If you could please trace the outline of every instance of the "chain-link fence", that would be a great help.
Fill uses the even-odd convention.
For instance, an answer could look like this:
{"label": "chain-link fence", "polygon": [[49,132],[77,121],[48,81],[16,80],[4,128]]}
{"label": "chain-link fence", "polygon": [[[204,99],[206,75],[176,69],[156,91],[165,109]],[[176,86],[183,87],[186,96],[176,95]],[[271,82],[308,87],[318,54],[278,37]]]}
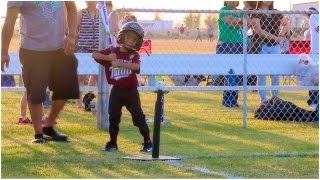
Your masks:
{"label": "chain-link fence", "polygon": [[[172,67],[177,73],[164,75],[158,74],[140,76],[142,107],[148,119],[153,119],[156,95],[152,92],[157,83],[162,81],[170,91],[165,97],[164,104],[164,120],[176,123],[182,123],[195,120],[201,122],[202,119],[243,126],[243,120],[251,120],[252,127],[256,125],[255,121],[260,119],[305,122],[313,122],[318,121],[318,109],[316,110],[318,102],[318,57],[305,55],[301,62],[294,59],[300,59],[300,54],[319,53],[313,52],[311,40],[308,36],[308,30],[311,34],[319,30],[312,31],[315,23],[318,29],[318,13],[310,12],[311,16],[305,15],[307,12],[251,11],[232,11],[158,10],[134,9],[118,9],[117,11],[121,25],[126,15],[135,15],[145,31],[145,41],[141,50],[142,68],[144,61],[157,57],[165,63],[170,63],[170,58],[191,59],[190,69],[195,69],[198,65],[206,68],[198,74],[190,70],[190,74],[184,73],[179,76],[180,67]],[[10,46],[11,60],[10,65],[12,70],[2,74],[2,120],[6,119],[14,124],[18,122],[21,117],[30,117],[26,110],[25,104],[21,101],[24,91],[21,76],[21,69],[17,54],[19,46],[18,21],[13,36]],[[97,64],[91,67],[88,65],[96,63],[92,62],[87,65],[78,64],[85,72],[78,76],[82,89],[89,86],[91,91],[84,91],[78,101],[68,101],[62,116],[74,118],[72,114],[76,114],[89,121],[96,121],[96,116],[95,112],[97,99],[97,73],[90,74],[91,71],[97,72]],[[94,19],[89,17],[80,24],[80,31],[84,35],[79,37],[78,46],[78,53],[90,53],[96,49],[99,38],[97,31],[99,18],[94,15]],[[206,64],[199,65],[205,58],[214,60],[221,59],[222,66],[206,66]],[[288,66],[277,63],[273,67],[271,62],[277,62],[281,60],[295,61],[297,66]],[[310,22],[308,29],[297,24],[302,18]],[[44,115],[50,105],[50,96],[48,90],[48,97],[44,105]],[[242,66],[237,69],[232,61],[240,55],[239,62]],[[266,54],[279,54],[278,58],[273,61],[267,57],[276,58]],[[89,54],[78,54],[79,61]],[[258,63],[252,62],[255,57]],[[277,74],[277,70],[285,72]],[[298,73],[284,73],[289,71]],[[152,67],[156,70],[160,67]],[[251,61],[253,65],[249,68]],[[87,16],[84,11],[83,16]],[[207,72],[216,72],[211,74]],[[262,58],[266,63],[262,62]]]}

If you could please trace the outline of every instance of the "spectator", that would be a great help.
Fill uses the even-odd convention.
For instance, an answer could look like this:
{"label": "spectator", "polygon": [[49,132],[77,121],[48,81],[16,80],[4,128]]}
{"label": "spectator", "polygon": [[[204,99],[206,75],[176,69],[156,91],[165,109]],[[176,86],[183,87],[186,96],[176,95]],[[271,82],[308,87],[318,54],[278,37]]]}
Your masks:
{"label": "spectator", "polygon": [[[113,6],[112,1],[106,1],[106,5],[108,14],[108,18],[110,27],[110,32],[112,44],[114,46],[116,46],[116,36],[119,30],[118,23],[118,18],[117,14],[113,11]],[[99,18],[97,18],[95,22],[95,24],[96,28],[92,29],[91,29],[92,38],[96,38],[97,40],[91,43],[95,43],[95,48],[90,49],[89,52],[91,53],[96,50],[98,50],[99,41],[99,37],[96,35],[99,34]],[[85,111],[91,111],[90,103],[95,97],[94,93],[89,91],[83,98],[82,102],[84,103],[85,107]],[[97,75],[91,75],[89,79],[88,86],[96,86],[98,82],[98,78]],[[93,12],[99,13],[96,7],[97,2],[90,1],[86,1],[87,3],[88,9],[90,5],[92,13]],[[85,36],[86,32],[81,32],[80,30],[79,34]],[[81,18],[79,14],[78,19],[80,19],[85,22],[85,19]],[[90,13],[87,13],[87,19],[89,18],[88,15]],[[91,12],[91,16],[90,19],[93,17]],[[79,25],[81,26],[81,22],[79,22],[80,24]],[[93,31],[96,33],[92,33]],[[96,34],[95,35],[95,36],[92,35]]]}
{"label": "spectator", "polygon": [[[216,54],[243,54],[243,38],[241,30],[242,24],[242,20],[243,14],[229,13],[220,13],[218,19],[219,36],[218,39],[219,41],[216,48]],[[237,107],[239,106],[237,102],[238,96],[238,91],[224,91],[223,96],[223,100],[222,104],[226,107]],[[224,1],[224,7],[220,10],[236,10],[236,8],[239,4],[239,1]],[[234,84],[228,84],[231,85],[239,85],[241,78],[240,76],[236,76]],[[213,76],[212,81],[220,81],[217,79],[223,79],[223,76],[219,76],[218,78]],[[234,70],[230,71],[231,72]]]}
{"label": "spectator", "polygon": [[197,35],[195,41],[199,40],[202,41],[201,36],[201,32],[199,28],[197,28]]}
{"label": "spectator", "polygon": [[[75,43],[77,15],[75,3],[71,1],[51,1],[8,1],[7,6],[7,13],[4,25],[2,31],[1,66],[2,71],[4,71],[4,66],[8,67],[10,59],[8,52],[9,45],[12,37],[15,21],[20,13],[20,30],[21,36],[19,54],[20,60],[22,64],[22,72],[24,84],[27,91],[27,99],[35,133],[35,138],[31,143],[43,143],[48,142],[44,135],[54,141],[67,141],[67,136],[56,132],[53,127],[57,117],[64,106],[67,99],[75,99],[79,98],[79,87],[77,79],[77,60],[74,55],[75,47]],[[47,85],[53,91],[52,100],[52,107],[48,119],[42,128],[41,122],[42,110],[42,103],[45,99]],[[64,21],[64,3],[66,8],[69,33],[64,37],[65,32]]]}
{"label": "spectator", "polygon": [[[319,14],[306,14],[306,15],[308,18],[310,26],[309,29],[311,37],[311,54],[319,54]],[[310,90],[309,93],[309,98],[307,101],[307,102],[312,108],[316,108],[319,104],[319,90]],[[311,7],[307,10],[309,11],[318,12],[314,7]]]}
{"label": "spectator", "polygon": [[214,29],[212,25],[209,25],[208,32],[207,30],[208,41],[211,42],[213,41],[214,35]]}
{"label": "spectator", "polygon": [[[20,106],[20,117],[17,124],[23,124],[21,125],[31,124],[32,122],[27,116],[27,97],[26,93],[24,93],[21,99]],[[15,87],[16,85],[16,83],[13,75],[1,75],[1,86],[4,87]],[[46,121],[46,117],[45,116],[44,111],[43,109],[42,116],[42,122]]]}
{"label": "spectator", "polygon": [[[251,15],[249,15],[248,18],[248,29],[249,27],[248,33],[248,37],[249,41],[248,46],[248,53],[251,54],[259,54],[261,50],[260,47],[260,43],[258,40],[258,35],[254,35],[253,33],[252,26],[254,25],[252,21],[251,20]],[[255,10],[257,6],[258,1],[244,1],[244,10]],[[248,78],[247,84],[250,86],[256,86],[257,82],[257,76],[255,75],[249,75]]]}
{"label": "spectator", "polygon": [[310,21],[309,16],[312,14],[305,14],[305,17],[308,19],[303,20],[301,26],[301,28],[305,29],[304,34],[304,40],[307,41],[311,41],[311,37],[310,26]]}
{"label": "spectator", "polygon": [[[261,50],[260,49],[260,54],[280,54],[281,52],[279,42],[283,41],[285,36],[288,31],[288,27],[287,25],[286,18],[281,14],[252,14],[252,20],[254,24],[253,29],[254,34],[258,35],[258,42],[261,42],[260,46]],[[261,10],[272,10],[276,11],[273,5],[273,1],[259,1],[257,7]],[[258,78],[258,86],[266,86],[266,76],[261,74]],[[272,75],[271,78],[271,82],[272,86],[279,86],[279,76]],[[261,102],[267,100],[267,90],[259,90],[259,94],[260,96]],[[272,97],[278,97],[278,90],[271,90]],[[284,27],[281,30],[281,25]]]}
{"label": "spectator", "polygon": [[113,53],[111,47],[98,52],[94,52],[92,56],[98,63],[105,67],[105,72],[107,77],[108,83],[113,85],[110,96],[109,107],[109,118],[110,124],[109,128],[110,140],[105,147],[105,151],[115,151],[118,149],[117,142],[117,138],[119,131],[119,126],[122,112],[121,111],[122,107],[125,106],[132,116],[133,124],[139,128],[140,133],[144,139],[143,149],[140,151],[147,152],[151,152],[152,148],[152,144],[150,138],[150,134],[148,126],[146,122],[145,116],[141,108],[141,103],[138,90],[137,91],[138,81],[136,74],[140,71],[140,55],[135,51],[139,50],[143,42],[144,35],[144,31],[141,25],[136,22],[128,22],[123,26],[118,35],[118,46]]}
{"label": "spectator", "polygon": [[179,28],[179,34],[181,38],[184,34],[185,30],[185,28],[183,24],[182,23],[181,26]]}
{"label": "spectator", "polygon": [[[81,9],[78,13],[78,22],[77,26],[78,32],[78,40],[77,47],[76,51],[80,53],[93,53],[93,52],[98,50],[99,46],[99,12],[96,6],[97,6],[97,1],[86,1],[87,8]],[[90,102],[94,99],[95,95],[91,92],[87,93],[84,99],[82,101],[82,92],[80,92],[80,98],[77,100],[78,108],[83,108],[83,106],[82,102],[85,103],[84,111],[91,111]],[[91,75],[88,82],[88,86],[95,86],[97,83],[97,75]],[[89,78],[85,75],[80,75],[79,78],[79,85],[84,85],[85,81]]]}
{"label": "spectator", "polygon": [[170,32],[168,29],[167,34],[168,39],[169,38],[171,33]]}
{"label": "spectator", "polygon": [[284,38],[283,40],[279,42],[280,47],[281,51],[281,54],[290,54],[289,50],[290,48],[290,39],[293,33],[291,29],[291,22],[288,16],[284,16],[285,20],[282,22],[284,23],[282,27],[281,25],[281,29],[280,31],[285,28],[286,34],[285,32]]}
{"label": "spectator", "polygon": [[110,28],[110,32],[112,36],[112,44],[115,48],[117,45],[117,35],[119,31],[119,18],[115,11],[113,11],[113,5],[112,1],[106,1],[106,4],[108,13],[108,17]]}
{"label": "spectator", "polygon": [[[27,117],[27,105],[28,107],[27,95],[25,91],[21,99],[20,109],[21,117],[19,119],[18,124],[23,124],[21,125],[30,124],[33,122]],[[44,110],[44,106],[42,106],[42,116],[41,120],[44,125],[47,119],[47,117],[45,115]]]}

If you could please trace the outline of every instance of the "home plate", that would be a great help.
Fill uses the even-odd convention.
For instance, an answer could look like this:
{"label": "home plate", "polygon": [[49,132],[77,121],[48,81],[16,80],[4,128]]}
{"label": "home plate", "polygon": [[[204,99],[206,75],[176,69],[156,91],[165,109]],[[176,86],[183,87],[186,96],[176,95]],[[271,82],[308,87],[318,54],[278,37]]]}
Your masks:
{"label": "home plate", "polygon": [[176,160],[181,160],[181,158],[174,157],[168,156],[159,156],[158,158],[154,158],[150,155],[144,155],[140,156],[137,156],[123,157],[123,159],[133,160],[144,161],[161,161]]}

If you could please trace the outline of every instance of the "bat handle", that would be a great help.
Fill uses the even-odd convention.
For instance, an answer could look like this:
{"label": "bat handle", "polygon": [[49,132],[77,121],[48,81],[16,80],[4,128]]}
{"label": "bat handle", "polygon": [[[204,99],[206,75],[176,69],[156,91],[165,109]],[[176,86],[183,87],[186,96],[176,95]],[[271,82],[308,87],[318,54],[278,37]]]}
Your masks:
{"label": "bat handle", "polygon": [[115,48],[111,45],[110,47],[111,53],[115,53]]}

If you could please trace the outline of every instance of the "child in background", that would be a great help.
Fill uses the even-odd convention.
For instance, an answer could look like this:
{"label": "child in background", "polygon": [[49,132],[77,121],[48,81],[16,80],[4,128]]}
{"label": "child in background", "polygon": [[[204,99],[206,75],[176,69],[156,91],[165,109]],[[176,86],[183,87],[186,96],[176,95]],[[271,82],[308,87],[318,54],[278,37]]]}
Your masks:
{"label": "child in background", "polygon": [[[27,95],[25,91],[21,99],[20,109],[21,113],[20,115],[22,116],[19,118],[18,124],[24,125],[29,124],[33,123],[32,122],[27,116],[27,106],[28,108]],[[46,122],[47,118],[45,115],[44,111],[44,107],[42,105],[42,120],[41,118],[43,125]]]}
{"label": "child in background", "polygon": [[195,41],[199,40],[202,41],[201,36],[201,32],[199,28],[195,29],[197,30],[197,35]]}
{"label": "child in background", "polygon": [[[228,13],[220,13],[218,19],[218,26],[219,30],[218,37],[218,41],[216,48],[216,54],[243,54],[243,36],[241,32],[242,30],[242,26],[243,22],[242,21],[243,13],[236,14]],[[223,97],[222,104],[224,107],[229,108],[239,107],[238,100],[238,91],[232,90],[225,90],[223,93]],[[240,85],[242,78],[241,76],[235,76],[235,81],[231,81],[233,75],[225,76],[222,75],[218,76],[213,76],[214,82],[218,84],[224,84],[225,80],[229,86]],[[224,1],[224,6],[219,10],[236,10],[239,5],[239,1]],[[230,68],[230,74],[235,72]]]}
{"label": "child in background", "polygon": [[147,152],[152,152],[152,143],[150,139],[150,132],[143,112],[141,107],[141,103],[139,93],[137,89],[138,85],[138,80],[136,74],[138,74],[140,70],[140,55],[135,51],[138,51],[143,43],[144,31],[141,25],[136,22],[129,22],[124,24],[117,36],[117,42],[120,47],[110,48],[93,53],[92,56],[95,60],[98,63],[105,67],[105,71],[108,83],[113,85],[110,95],[109,108],[109,127],[110,141],[105,145],[105,150],[109,152],[118,150],[117,139],[122,112],[121,111],[122,107],[125,106],[132,116],[133,124],[139,128],[140,134],[144,137],[143,149],[140,151]]}

